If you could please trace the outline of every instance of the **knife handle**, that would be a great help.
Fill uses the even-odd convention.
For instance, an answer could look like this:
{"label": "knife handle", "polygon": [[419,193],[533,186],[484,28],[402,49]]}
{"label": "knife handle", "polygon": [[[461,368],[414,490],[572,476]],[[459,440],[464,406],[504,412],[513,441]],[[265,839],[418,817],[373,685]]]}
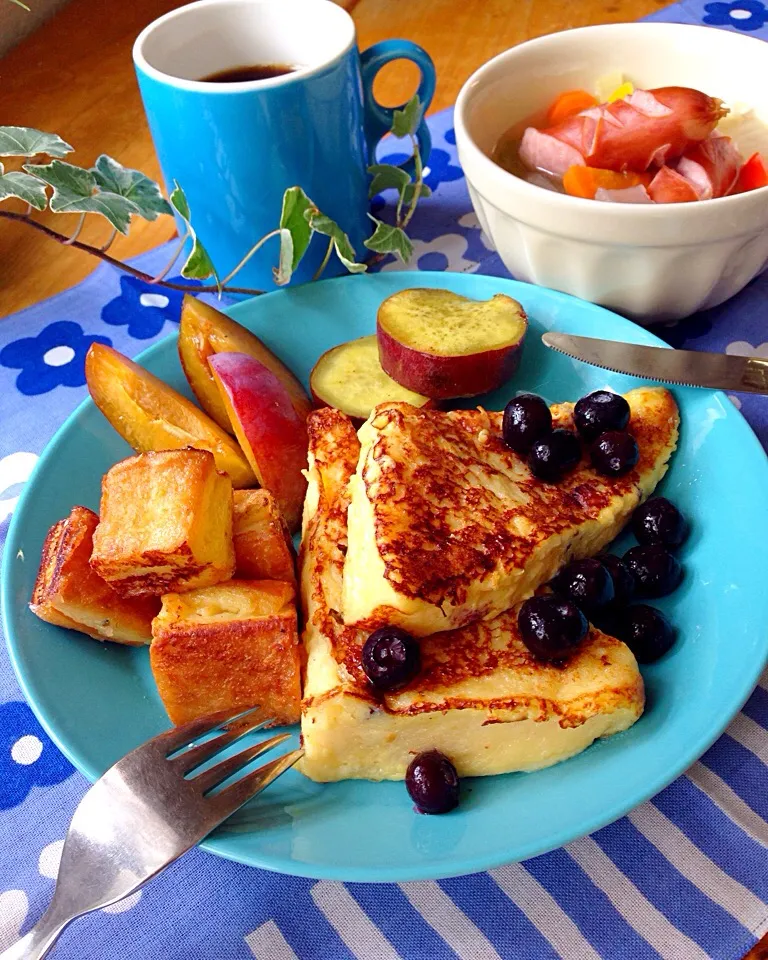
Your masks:
{"label": "knife handle", "polygon": [[768,393],[768,360],[760,358],[749,358],[745,364],[744,371],[742,379],[745,387],[750,389]]}

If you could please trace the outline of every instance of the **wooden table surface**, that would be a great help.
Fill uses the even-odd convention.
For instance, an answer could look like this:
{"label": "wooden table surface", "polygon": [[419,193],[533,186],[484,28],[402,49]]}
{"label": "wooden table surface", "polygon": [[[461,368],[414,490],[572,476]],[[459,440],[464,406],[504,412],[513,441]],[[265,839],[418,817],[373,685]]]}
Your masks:
{"label": "wooden table surface", "polygon": [[[0,61],[0,122],[32,126],[58,133],[76,148],[75,162],[88,165],[103,151],[159,180],[159,172],[143,115],[131,63],[131,44],[141,28],[161,14],[182,4],[177,0],[133,0],[108,4],[101,0],[73,0],[60,13]],[[598,23],[635,20],[666,4],[662,0],[389,0],[340,0],[356,20],[361,49],[387,37],[405,37],[423,45],[435,60],[438,82],[432,112],[452,104],[465,78],[491,56],[526,39],[566,28]],[[83,252],[62,247],[22,225],[0,221],[0,318],[79,282],[98,262]],[[118,238],[110,252],[123,259],[168,240],[174,231],[172,219],[164,217],[151,224],[138,219],[127,238]],[[377,81],[376,94],[383,103],[393,105],[407,100],[415,85],[415,67],[400,63],[385,67]],[[85,228],[82,238],[94,243],[109,235],[108,224],[96,221]],[[749,954],[748,960],[768,960],[768,937]],[[55,219],[58,230],[72,231],[78,217],[57,215]]]}

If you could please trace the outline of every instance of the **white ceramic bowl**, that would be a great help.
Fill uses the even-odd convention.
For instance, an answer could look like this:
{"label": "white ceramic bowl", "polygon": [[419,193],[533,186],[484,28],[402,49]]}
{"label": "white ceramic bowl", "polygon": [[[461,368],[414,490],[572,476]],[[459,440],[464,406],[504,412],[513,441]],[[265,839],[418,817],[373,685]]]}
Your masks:
{"label": "white ceramic bowl", "polygon": [[456,105],[455,125],[458,154],[480,224],[514,277],[560,290],[611,308],[641,322],[678,318],[721,303],[738,292],[768,264],[768,187],[732,197],[683,204],[639,205],[598,202],[554,193],[509,174],[488,157],[504,130],[545,108],[564,89],[593,88],[597,77],[619,71],[644,88],[676,85],[693,87],[731,103],[749,103],[761,121],[768,126],[768,45],[761,40],[713,28],[663,23],[623,23],[574,29],[528,41],[497,56],[475,72],[463,86]]}

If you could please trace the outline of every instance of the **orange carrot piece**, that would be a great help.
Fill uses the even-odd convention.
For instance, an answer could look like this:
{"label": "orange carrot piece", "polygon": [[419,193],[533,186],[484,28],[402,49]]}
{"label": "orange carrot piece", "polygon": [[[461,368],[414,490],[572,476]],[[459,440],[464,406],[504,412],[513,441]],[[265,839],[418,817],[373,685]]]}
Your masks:
{"label": "orange carrot piece", "polygon": [[547,113],[546,121],[548,127],[554,126],[591,107],[598,105],[598,100],[591,94],[581,89],[566,91],[560,94],[551,105]]}
{"label": "orange carrot piece", "polygon": [[565,173],[563,179],[563,186],[567,194],[578,197],[589,199],[594,199],[598,188],[617,190],[631,187],[641,184],[647,187],[652,179],[652,175],[648,173],[618,172],[611,170],[581,166],[572,166]]}

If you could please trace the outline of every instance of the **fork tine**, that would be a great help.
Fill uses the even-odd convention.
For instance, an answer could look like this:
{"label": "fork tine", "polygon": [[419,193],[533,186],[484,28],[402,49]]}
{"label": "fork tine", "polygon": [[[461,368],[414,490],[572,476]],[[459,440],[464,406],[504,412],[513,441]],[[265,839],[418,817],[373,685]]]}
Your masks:
{"label": "fork tine", "polygon": [[297,762],[304,754],[304,750],[301,748],[270,761],[210,798],[211,803],[215,805],[218,814],[225,818],[259,793],[273,781]]}
{"label": "fork tine", "polygon": [[227,779],[245,766],[257,757],[290,738],[291,734],[286,732],[251,746],[220,762],[192,778],[191,782],[198,786],[202,792],[206,792]]}
{"label": "fork tine", "polygon": [[212,732],[218,728],[248,716],[260,708],[255,706],[246,710],[235,713],[228,711],[220,711],[171,729],[155,737],[152,742],[163,748],[166,755],[187,745],[205,734]]}
{"label": "fork tine", "polygon": [[176,766],[184,774],[188,773],[226,747],[239,740],[248,734],[275,722],[273,718],[266,718],[253,716],[249,719],[244,721],[236,718],[238,726],[234,729],[224,729],[219,735],[200,744],[193,745],[182,753],[172,757],[168,762]]}

